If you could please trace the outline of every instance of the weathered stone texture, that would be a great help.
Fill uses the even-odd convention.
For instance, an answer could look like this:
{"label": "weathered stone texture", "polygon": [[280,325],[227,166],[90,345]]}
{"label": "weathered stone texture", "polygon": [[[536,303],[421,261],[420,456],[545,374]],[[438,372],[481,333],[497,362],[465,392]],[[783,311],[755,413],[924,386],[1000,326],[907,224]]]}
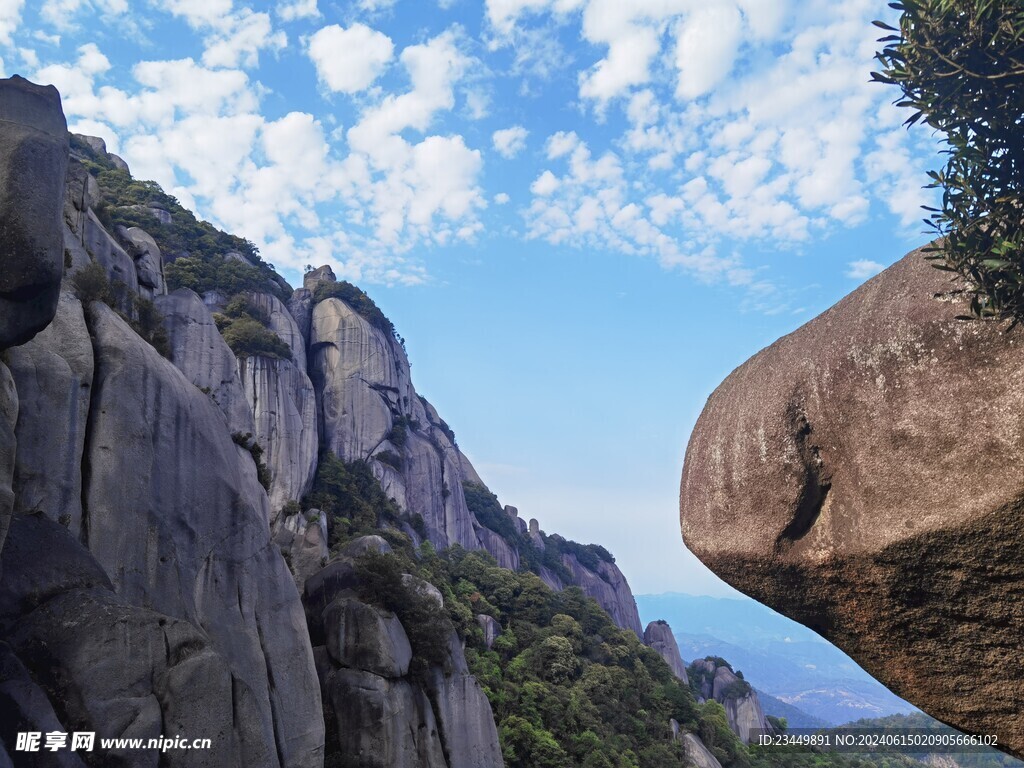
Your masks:
{"label": "weathered stone texture", "polygon": [[767,348],[732,373],[710,398],[689,442],[681,486],[681,521],[685,542],[696,555],[731,584],[829,638],[895,692],[941,720],[971,733],[997,733],[1003,746],[1021,756],[1024,747],[1024,558],[1024,350],[1019,331],[1005,333],[1003,325],[955,320],[966,309],[949,296],[950,280],[915,251],[805,326]]}

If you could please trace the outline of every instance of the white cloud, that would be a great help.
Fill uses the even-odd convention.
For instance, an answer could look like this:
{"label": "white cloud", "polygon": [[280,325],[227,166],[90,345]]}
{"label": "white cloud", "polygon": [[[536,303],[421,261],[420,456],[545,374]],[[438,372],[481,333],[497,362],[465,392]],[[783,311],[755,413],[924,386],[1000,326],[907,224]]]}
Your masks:
{"label": "white cloud", "polygon": [[203,63],[211,67],[254,67],[258,65],[259,53],[264,50],[277,51],[284,49],[287,44],[287,35],[282,31],[275,31],[269,13],[255,12],[246,6],[235,10],[232,0],[169,0],[161,7],[182,18],[195,30],[205,32]]}
{"label": "white cloud", "polygon": [[215,27],[219,28],[229,24],[228,20],[233,9],[233,0],[163,0],[163,8],[176,16],[182,17],[195,29],[200,29],[206,27]]}
{"label": "white cloud", "polygon": [[526,13],[539,13],[549,10],[557,14],[567,14],[582,7],[586,0],[486,0],[487,17],[491,25],[501,34],[509,34],[520,16]]}
{"label": "white cloud", "polygon": [[94,43],[87,43],[79,48],[80,57],[78,63],[79,68],[86,74],[91,76],[101,74],[109,70],[111,66],[109,59],[104,55]]}
{"label": "white cloud", "polygon": [[487,205],[477,180],[483,164],[479,150],[470,149],[461,136],[427,136],[415,145],[401,134],[407,130],[426,133],[437,114],[455,107],[455,85],[466,72],[471,61],[460,49],[457,34],[450,30],[423,43],[405,48],[399,57],[409,76],[411,88],[403,94],[390,94],[363,111],[358,122],[346,134],[352,154],[346,162],[344,180],[371,211],[378,240],[394,248],[407,248],[414,241],[425,239],[441,243],[474,237],[481,227],[475,212]]}
{"label": "white cloud", "polygon": [[293,0],[290,2],[279,3],[277,13],[280,18],[285,21],[293,21],[298,19],[315,18],[319,18],[321,14],[318,8],[318,4],[317,0]]}
{"label": "white cloud", "polygon": [[0,0],[0,44],[7,46],[13,45],[12,35],[19,28],[24,0]]}
{"label": "white cloud", "polygon": [[400,150],[399,142],[403,141],[397,134],[406,129],[426,131],[437,112],[452,109],[455,101],[454,84],[464,73],[470,61],[459,49],[454,33],[446,32],[423,44],[406,47],[399,58],[409,74],[412,89],[400,95],[388,95],[381,102],[364,113],[360,122],[349,131],[348,137],[351,145],[373,158],[383,160],[396,149]]}
{"label": "white cloud", "polygon": [[104,16],[122,16],[128,12],[128,0],[44,0],[40,10],[40,15],[44,21],[60,29],[72,29],[79,14],[84,11],[90,11],[97,12]]}
{"label": "white cloud", "polygon": [[845,274],[848,278],[859,280],[865,280],[879,273],[886,268],[884,265],[874,261],[868,260],[856,260],[848,264],[848,269]]}
{"label": "white cloud", "polygon": [[308,46],[308,54],[315,64],[319,80],[332,91],[352,94],[366,89],[376,80],[393,57],[394,47],[390,38],[378,31],[357,23],[348,28],[335,25],[324,27],[311,36]]}
{"label": "white cloud", "polygon": [[542,197],[547,197],[553,194],[558,188],[560,183],[557,177],[549,170],[545,170],[531,185],[530,190],[533,194]]}
{"label": "white cloud", "polygon": [[509,203],[511,199],[507,193],[499,193],[494,196],[494,202],[498,205],[505,205]]}
{"label": "white cloud", "polygon": [[526,147],[526,142],[529,132],[524,126],[513,126],[512,127],[495,131],[492,137],[492,142],[495,149],[500,155],[508,159],[512,159]]}
{"label": "white cloud", "polygon": [[741,42],[742,20],[739,10],[731,4],[707,5],[695,11],[678,24],[675,63],[680,74],[675,95],[681,99],[692,99],[706,94],[718,85],[731,73]]}
{"label": "white cloud", "polygon": [[267,13],[254,13],[245,8],[232,17],[228,29],[210,36],[206,42],[207,48],[203,55],[203,63],[212,67],[234,67],[238,66],[253,67],[257,65],[259,52],[265,49],[276,51],[284,49],[287,44],[287,35],[282,31],[274,31],[270,17]]}

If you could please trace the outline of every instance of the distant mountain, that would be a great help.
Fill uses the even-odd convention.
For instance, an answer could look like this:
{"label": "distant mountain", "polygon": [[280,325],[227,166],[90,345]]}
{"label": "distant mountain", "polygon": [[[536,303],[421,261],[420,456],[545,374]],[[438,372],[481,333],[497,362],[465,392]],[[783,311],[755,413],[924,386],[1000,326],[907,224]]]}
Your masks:
{"label": "distant mountain", "polygon": [[785,718],[789,728],[798,729],[810,729],[825,728],[831,726],[827,722],[808,714],[802,710],[774,697],[759,689],[755,689],[763,710],[765,714],[778,718]]}
{"label": "distant mountain", "polygon": [[[839,725],[856,719],[912,712],[915,708],[890,692],[841,651],[810,630],[750,599],[727,599],[671,593],[658,595],[638,595],[636,599],[643,622],[663,618],[674,627],[681,654],[687,660],[712,655],[724,657],[759,690],[786,704],[796,707],[810,717],[832,725]],[[781,716],[765,705],[767,714]]]}

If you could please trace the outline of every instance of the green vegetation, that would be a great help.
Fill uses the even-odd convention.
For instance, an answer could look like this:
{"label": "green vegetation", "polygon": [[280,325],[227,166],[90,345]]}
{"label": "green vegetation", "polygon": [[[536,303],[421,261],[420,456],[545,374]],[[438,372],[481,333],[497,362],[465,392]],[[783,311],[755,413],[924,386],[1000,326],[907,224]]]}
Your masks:
{"label": "green vegetation", "polygon": [[482,525],[498,534],[519,552],[522,569],[539,574],[543,566],[565,581],[571,581],[571,575],[562,561],[562,555],[574,555],[581,565],[593,571],[606,581],[609,577],[600,570],[601,563],[615,564],[614,558],[605,548],[598,545],[585,545],[558,537],[544,537],[544,550],[539,549],[528,535],[522,533],[504,509],[494,494],[484,486],[476,483],[464,482],[463,489],[468,507]]}
{"label": "green vegetation", "polygon": [[[97,301],[107,304],[125,320],[140,337],[152,346],[165,358],[170,356],[169,338],[163,325],[163,318],[152,301],[136,294],[129,296],[125,285],[119,282],[112,284],[106,271],[100,263],[92,262],[76,273],[71,279],[76,295],[84,305]],[[131,308],[131,313],[123,310],[126,305]]]}
{"label": "green vegetation", "polygon": [[292,360],[292,353],[288,344],[269,328],[270,319],[260,308],[253,304],[245,294],[237,294],[228,304],[224,312],[213,315],[217,326],[228,345],[238,357],[260,356],[275,359]]}
{"label": "green vegetation", "polygon": [[[142,227],[154,238],[164,255],[180,257],[164,266],[169,291],[188,286],[199,294],[216,289],[227,297],[243,291],[271,292],[286,301],[291,293],[277,282],[273,266],[262,260],[255,245],[249,241],[224,232],[207,222],[197,220],[193,213],[182,207],[177,199],[163,191],[156,182],[135,180],[128,172],[114,166],[108,157],[98,153],[72,135],[72,150],[84,159],[83,166],[97,179],[103,198],[95,213],[107,229],[113,233],[117,225]],[[151,205],[167,210],[172,220],[170,224],[161,224],[148,209]],[[228,252],[242,253],[248,263],[223,257]]]}
{"label": "green vegetation", "polygon": [[404,464],[404,460],[399,454],[394,451],[388,450],[377,452],[373,457],[382,463],[391,467],[398,471],[402,471]]}
{"label": "green vegetation", "polygon": [[331,298],[336,298],[343,301],[375,328],[397,339],[396,331],[392,322],[388,319],[367,294],[356,286],[346,281],[342,281],[334,283],[321,283],[314,292],[314,302],[318,303]]}
{"label": "green vegetation", "polygon": [[[555,766],[630,766],[656,768],[685,765],[681,745],[671,743],[670,717],[698,728],[710,707],[699,708],[657,653],[645,647],[632,632],[619,629],[598,605],[576,588],[554,593],[533,573],[517,573],[499,567],[491,556],[454,547],[440,554],[427,544],[415,551],[408,544],[389,555],[368,555],[360,560],[360,573],[368,585],[360,596],[397,613],[407,630],[412,629],[410,640],[422,669],[444,661],[447,642],[453,627],[466,642],[466,659],[492,703],[508,768]],[[444,595],[445,611],[431,615],[430,600],[401,580],[405,572],[432,583]],[[487,649],[474,615],[484,613],[498,619],[504,630],[491,651]],[[742,749],[730,732],[720,753],[727,757]]]}
{"label": "green vegetation", "polygon": [[[415,652],[410,674],[421,679],[433,668],[446,665],[453,630],[464,643],[467,663],[492,705],[507,768],[682,768],[688,764],[681,743],[672,741],[671,718],[698,736],[725,768],[870,768],[901,768],[920,765],[900,756],[880,761],[847,755],[824,754],[805,749],[763,750],[743,746],[729,728],[724,708],[714,701],[698,705],[692,692],[678,681],[662,658],[629,631],[618,628],[598,604],[576,587],[553,592],[532,571],[515,572],[499,567],[492,556],[456,546],[439,553],[427,542],[415,549],[410,538],[396,528],[403,523],[397,505],[384,494],[366,462],[345,462],[324,452],[313,490],[302,507],[323,509],[330,517],[331,545],[335,551],[359,535],[381,534],[395,550],[390,554],[367,553],[357,560],[359,599],[397,613]],[[468,490],[475,507],[503,514],[492,494],[478,485]],[[489,650],[475,616],[484,614],[501,624],[501,633]],[[442,608],[421,582],[432,584],[444,598]]]}
{"label": "green vegetation", "polygon": [[[956,735],[958,731],[922,713],[910,713],[893,715],[881,718],[863,719],[849,724],[844,728],[883,729],[889,730],[906,729],[921,730],[939,734]],[[977,752],[957,753],[955,758],[958,768],[1021,768],[1022,762],[1010,756],[992,749]]]}
{"label": "green vegetation", "polygon": [[425,527],[421,517],[404,515],[394,500],[385,494],[367,462],[363,461],[344,462],[330,451],[323,451],[320,455],[317,471],[311,491],[301,502],[302,510],[319,509],[328,515],[329,543],[332,553],[356,536],[374,534],[381,535],[400,546],[410,541],[407,536],[394,530],[404,524],[410,525],[421,537],[425,537]]}
{"label": "green vegetation", "polygon": [[930,210],[929,224],[943,239],[929,249],[936,266],[967,279],[972,317],[1010,319],[1014,325],[1024,317],[1024,219],[1020,214],[1024,184],[1024,144],[1021,140],[1021,123],[1024,116],[1024,13],[1020,0],[904,0],[890,5],[903,13],[897,29],[878,21],[874,23],[893,34],[879,40],[887,45],[878,55],[884,71],[872,74],[876,80],[900,87],[904,97],[896,103],[914,110],[906,124],[925,123],[944,136],[948,160],[944,169],[928,173],[935,187],[943,189],[942,208]]}
{"label": "green vegetation", "polygon": [[251,433],[245,433],[237,432],[232,434],[232,440],[237,444],[249,452],[252,457],[256,467],[258,480],[265,490],[269,490],[271,482],[271,478],[269,470],[263,459],[264,450]]}

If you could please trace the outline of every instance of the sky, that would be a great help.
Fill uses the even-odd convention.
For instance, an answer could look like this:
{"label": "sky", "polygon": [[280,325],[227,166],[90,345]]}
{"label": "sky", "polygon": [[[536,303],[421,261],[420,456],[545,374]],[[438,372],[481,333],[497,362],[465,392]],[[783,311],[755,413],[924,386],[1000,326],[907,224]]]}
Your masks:
{"label": "sky", "polygon": [[870,21],[893,18],[885,2],[862,0],[419,0],[0,0],[0,72],[58,86],[72,131],[103,137],[141,179],[153,179],[203,218],[252,241],[294,286],[307,265],[331,264],[337,275],[367,290],[406,338],[416,388],[436,405],[492,490],[548,531],[611,549],[636,593],[735,594],[685,551],[678,527],[678,484],[687,439],[707,397],[731,370],[927,240],[920,206],[932,200],[924,171],[939,164],[938,144],[925,129],[906,130],[892,90],[869,81],[880,31]]}

